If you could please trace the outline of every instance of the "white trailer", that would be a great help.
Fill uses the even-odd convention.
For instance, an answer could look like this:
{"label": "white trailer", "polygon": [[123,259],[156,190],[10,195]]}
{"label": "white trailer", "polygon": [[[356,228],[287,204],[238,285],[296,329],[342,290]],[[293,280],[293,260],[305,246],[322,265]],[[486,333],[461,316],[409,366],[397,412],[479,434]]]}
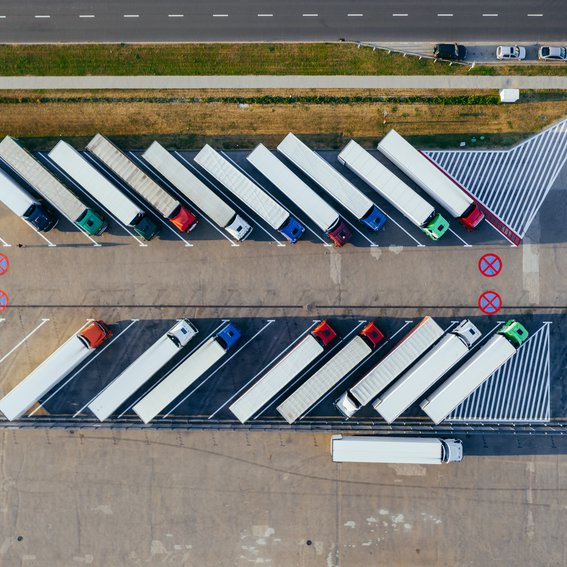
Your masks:
{"label": "white trailer", "polygon": [[346,417],[350,417],[363,406],[371,402],[385,388],[420,358],[443,334],[441,327],[430,317],[426,317],[407,334],[386,357],[357,383],[337,400],[335,405]]}
{"label": "white trailer", "polygon": [[293,134],[289,133],[277,148],[282,154],[364,224],[375,231],[381,230],[386,221],[386,217],[370,199],[342,175],[317,153],[311,149]]}
{"label": "white trailer", "polygon": [[459,369],[454,373],[434,392],[421,402],[420,406],[435,424],[439,424],[461,403],[517,352],[517,350],[528,337],[528,332],[521,324],[513,320],[509,320],[496,334]]}
{"label": "white trailer", "polygon": [[363,331],[349,342],[320,369],[305,382],[277,407],[277,411],[291,424],[304,414],[320,399],[369,356],[378,343],[385,337],[372,322],[362,330]]}
{"label": "white trailer", "polygon": [[320,229],[326,233],[336,246],[341,247],[349,241],[352,235],[337,212],[333,208],[308,186],[263,145],[259,144],[247,157],[247,160],[275,186],[303,211]]}
{"label": "white trailer", "polygon": [[48,154],[49,158],[96,200],[117,217],[120,222],[131,227],[141,236],[147,240],[151,239],[158,231],[157,226],[146,216],[145,212],[125,195],[94,167],[82,157],[80,153],[67,143],[61,140],[56,145]]}
{"label": "white trailer", "polygon": [[181,350],[198,332],[192,323],[188,319],[183,319],[175,324],[171,329],[147,349],[110,383],[89,403],[88,407],[101,422],[107,419],[113,413]]}
{"label": "white trailer", "polygon": [[218,196],[159,143],[155,140],[151,145],[141,156],[157,171],[174,186],[189,200],[193,203],[219,226],[224,229],[236,240],[242,241],[251,233],[252,227],[231,207]]}
{"label": "white trailer", "polygon": [[397,209],[417,227],[434,240],[438,240],[449,228],[449,224],[440,214],[436,213],[434,207],[425,200],[367,151],[352,139],[338,156],[338,160],[352,171]]}
{"label": "white trailer", "polygon": [[199,165],[234,195],[244,203],[274,229],[283,234],[290,242],[295,243],[304,231],[304,227],[270,196],[259,187],[211,147],[206,144],[195,158],[195,162]]}
{"label": "white trailer", "polygon": [[445,208],[453,217],[458,219],[466,228],[473,229],[481,222],[484,216],[480,209],[470,196],[453,180],[426,156],[415,148],[392,128],[378,145],[378,150],[384,155],[417,184],[430,196]]}
{"label": "white trailer", "polygon": [[20,417],[88,357],[93,353],[95,349],[112,335],[110,331],[102,321],[93,321],[77,335],[72,336],[4,397],[0,401],[0,411],[11,421]]}
{"label": "white trailer", "polygon": [[337,335],[327,322],[324,321],[302,340],[282,359],[265,374],[229,407],[230,411],[243,423],[247,421],[273,398],[311,363],[323,353],[326,345],[330,343]]}
{"label": "white trailer", "polygon": [[361,463],[424,464],[422,465],[437,464],[461,461],[463,456],[462,441],[454,439],[424,438],[373,436],[351,436],[333,435],[331,443],[332,462]]}
{"label": "white trailer", "polygon": [[199,378],[224,356],[240,337],[240,332],[230,323],[216,336],[209,339],[185,360],[153,389],[142,398],[133,408],[134,412],[147,424],[152,420]]}
{"label": "white trailer", "polygon": [[464,320],[452,330],[418,362],[412,367],[386,391],[373,402],[374,409],[384,418],[387,423],[391,423],[396,419],[448,372],[465,356],[481,337],[481,333],[475,325],[468,320]]}

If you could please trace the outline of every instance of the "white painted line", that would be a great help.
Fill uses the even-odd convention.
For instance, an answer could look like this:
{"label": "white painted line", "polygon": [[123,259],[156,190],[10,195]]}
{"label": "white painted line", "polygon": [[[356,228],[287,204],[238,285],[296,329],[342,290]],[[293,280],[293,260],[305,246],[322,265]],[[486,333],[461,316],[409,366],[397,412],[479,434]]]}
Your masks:
{"label": "white painted line", "polygon": [[229,17],[229,14],[213,14],[213,17]]}
{"label": "white painted line", "polygon": [[395,17],[406,17],[409,15],[406,13],[393,13],[392,16]]}
{"label": "white painted line", "polygon": [[6,19],[6,16],[4,15],[0,15],[0,19]]}
{"label": "white painted line", "polygon": [[273,17],[273,14],[269,13],[260,13],[256,15],[259,17]]}
{"label": "white painted line", "polygon": [[361,13],[349,13],[348,12],[347,17],[362,17],[365,15]]}
{"label": "white painted line", "polygon": [[472,245],[467,243],[464,239],[459,236],[453,229],[449,228],[449,231],[461,241],[464,245],[464,247],[471,247]]}
{"label": "white painted line", "polygon": [[498,17],[498,14],[490,13],[486,13],[481,15],[484,17]]}
{"label": "white painted line", "polygon": [[543,14],[542,13],[538,14],[529,14],[528,12],[527,17],[543,17]]}
{"label": "white painted line", "polygon": [[57,245],[53,243],[44,235],[39,231],[30,223],[25,219],[21,219],[32,228],[33,231],[45,241],[47,242],[49,248],[50,247],[56,247]]}
{"label": "white painted line", "polygon": [[305,13],[301,15],[304,17],[318,17],[318,14],[316,13]]}
{"label": "white painted line", "polygon": [[139,14],[126,14],[122,16],[125,18],[139,18]]}
{"label": "white painted line", "polygon": [[83,15],[79,15],[79,18],[95,18],[95,15],[89,14],[85,14]]}
{"label": "white painted line", "polygon": [[1,242],[3,247],[11,247],[12,245],[8,243],[4,240],[1,238],[0,237],[0,242]]}
{"label": "white painted line", "polygon": [[171,18],[182,18],[185,16],[182,14],[169,14],[168,17]]}
{"label": "white painted line", "polygon": [[453,17],[453,14],[451,13],[438,13],[437,16],[440,17]]}
{"label": "white painted line", "polygon": [[1,363],[7,358],[18,348],[40,328],[51,319],[41,319],[41,323],[29,333],[17,344],[6,354],[1,358],[0,359],[0,363]]}
{"label": "white painted line", "polygon": [[50,15],[35,15],[34,17],[37,19],[47,19],[51,17]]}

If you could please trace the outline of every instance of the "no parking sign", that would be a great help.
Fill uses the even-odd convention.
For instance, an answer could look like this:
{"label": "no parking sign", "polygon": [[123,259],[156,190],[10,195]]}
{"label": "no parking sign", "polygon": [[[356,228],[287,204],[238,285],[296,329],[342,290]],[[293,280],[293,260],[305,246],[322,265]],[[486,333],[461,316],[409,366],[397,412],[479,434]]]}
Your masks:
{"label": "no parking sign", "polygon": [[478,302],[478,306],[481,311],[485,314],[490,315],[496,314],[500,310],[502,306],[502,301],[501,297],[497,292],[493,291],[484,291],[479,297]]}
{"label": "no parking sign", "polygon": [[0,254],[0,276],[5,274],[8,271],[9,267],[9,261],[6,255],[2,254]]}
{"label": "no parking sign", "polygon": [[489,253],[482,256],[478,263],[479,272],[486,277],[495,277],[501,272],[502,268],[502,261],[500,257],[493,253]]}

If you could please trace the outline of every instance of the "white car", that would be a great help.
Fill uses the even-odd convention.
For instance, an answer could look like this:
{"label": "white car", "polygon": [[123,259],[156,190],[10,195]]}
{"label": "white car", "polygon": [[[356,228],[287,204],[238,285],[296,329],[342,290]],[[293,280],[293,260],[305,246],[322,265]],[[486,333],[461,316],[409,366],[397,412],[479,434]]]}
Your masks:
{"label": "white car", "polygon": [[538,59],[543,60],[567,60],[567,48],[561,47],[542,46],[539,50],[538,55]]}
{"label": "white car", "polygon": [[526,55],[526,48],[519,46],[498,46],[496,52],[496,56],[498,60],[521,60],[525,59]]}

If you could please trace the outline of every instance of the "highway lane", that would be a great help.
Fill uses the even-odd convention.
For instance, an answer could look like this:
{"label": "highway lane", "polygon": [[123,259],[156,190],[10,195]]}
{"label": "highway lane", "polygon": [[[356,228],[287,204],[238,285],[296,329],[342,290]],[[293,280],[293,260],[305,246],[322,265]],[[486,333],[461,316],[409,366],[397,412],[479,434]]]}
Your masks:
{"label": "highway lane", "polygon": [[48,42],[119,42],[208,41],[312,41],[346,39],[366,41],[525,41],[535,42],[564,40],[567,21],[567,2],[560,0],[478,0],[470,2],[407,0],[342,0],[290,0],[284,3],[272,0],[194,0],[168,0],[161,2],[150,0],[100,0],[94,4],[91,0],[28,0],[18,3],[0,0],[0,41],[29,43]]}

